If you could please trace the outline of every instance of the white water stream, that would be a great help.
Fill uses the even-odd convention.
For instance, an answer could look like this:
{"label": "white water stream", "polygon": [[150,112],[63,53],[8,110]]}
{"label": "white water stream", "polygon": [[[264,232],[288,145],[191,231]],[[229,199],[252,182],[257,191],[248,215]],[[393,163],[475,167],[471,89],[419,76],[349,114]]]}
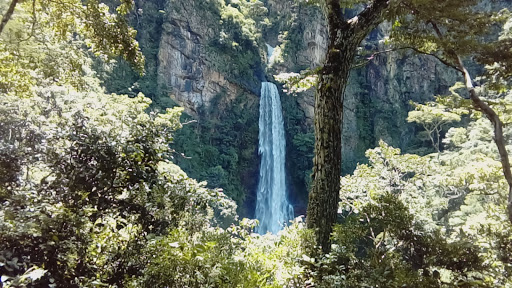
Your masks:
{"label": "white water stream", "polygon": [[[267,232],[278,233],[293,217],[293,208],[287,200],[287,195],[285,176],[285,151],[286,145],[285,141],[284,124],[279,93],[275,84],[268,82],[263,82],[261,90],[259,124],[259,154],[261,155],[260,176],[257,194],[256,212],[255,216],[260,222],[257,232],[262,234]],[[269,63],[272,56],[273,48],[267,44]]]}

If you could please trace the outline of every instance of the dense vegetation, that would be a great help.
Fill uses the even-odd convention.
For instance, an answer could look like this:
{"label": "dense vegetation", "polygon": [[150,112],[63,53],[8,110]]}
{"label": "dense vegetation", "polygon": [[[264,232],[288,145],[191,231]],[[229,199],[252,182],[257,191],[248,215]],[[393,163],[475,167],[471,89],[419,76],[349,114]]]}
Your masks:
{"label": "dense vegetation", "polygon": [[[367,164],[358,165],[354,173],[340,178],[342,187],[330,253],[320,254],[313,231],[306,228],[302,218],[298,218],[278,235],[260,235],[252,233],[257,221],[237,218],[235,202],[219,189],[211,189],[191,178],[177,165],[193,165],[198,177],[208,179],[210,185],[236,191],[242,190],[238,183],[257,179],[234,179],[230,171],[249,171],[257,127],[254,114],[243,110],[244,96],[240,95],[229,109],[230,116],[214,110],[204,111],[211,121],[182,125],[182,108],[163,109],[135,89],[126,89],[126,95],[108,94],[100,83],[116,83],[108,72],[111,56],[121,55],[136,68],[143,66],[140,51],[124,55],[122,46],[111,51],[108,36],[101,47],[94,46],[96,35],[82,29],[89,18],[78,17],[102,10],[101,19],[124,25],[103,5],[97,3],[75,15],[61,10],[51,2],[28,1],[19,4],[0,36],[0,269],[1,287],[368,287],[512,287],[512,226],[506,215],[507,186],[493,139],[492,126],[482,113],[474,109],[456,85],[451,94],[430,103],[416,104],[416,110],[409,113],[409,120],[425,128],[425,140],[435,153],[425,155],[405,154],[383,142],[366,152]],[[494,93],[483,84],[477,92],[486,94],[504,123],[509,123],[512,95],[506,90]],[[295,165],[306,168],[309,164],[299,160],[311,156],[312,135],[294,125],[292,141],[301,155]],[[129,37],[122,43],[137,46],[132,30],[111,30]],[[296,121],[301,116],[293,114],[293,103],[284,103],[289,121]],[[147,72],[154,64],[154,51],[146,54]],[[143,76],[141,90],[150,89],[150,79]],[[512,129],[506,127],[503,134],[510,141]],[[83,8],[80,1],[68,3],[78,9]],[[308,182],[308,171],[303,169],[303,182]],[[242,203],[243,195],[232,195]],[[191,155],[194,161],[183,161]]]}
{"label": "dense vegetation", "polygon": [[[258,162],[257,153],[257,104],[247,94],[256,94],[263,76],[259,47],[264,46],[260,30],[269,22],[263,15],[267,12],[261,1],[230,1],[232,2],[202,0],[190,3],[191,7],[215,30],[214,34],[222,36],[205,40],[204,52],[213,67],[249,91],[234,96],[234,102],[225,103],[226,91],[221,91],[212,101],[208,107],[199,107],[195,122],[190,115],[183,114],[181,122],[191,122],[178,131],[174,140],[174,147],[185,157],[176,157],[175,162],[193,178],[207,181],[209,188],[221,187],[239,206],[238,212],[242,215],[252,215],[254,201],[252,191],[257,185]],[[167,13],[184,13],[179,5],[162,1],[135,1],[136,10],[127,17],[138,32],[137,37],[146,60],[145,75],[140,75],[131,69],[128,62],[118,59],[107,64],[103,62],[95,63],[95,69],[102,84],[109,93],[125,94],[133,96],[140,92],[152,100],[151,109],[164,111],[177,105],[169,96],[169,87],[159,87],[157,71],[158,52],[163,23]]]}
{"label": "dense vegetation", "polygon": [[[375,28],[385,21],[393,22],[390,37],[393,49],[407,49],[436,58],[439,62],[459,72],[464,80],[463,85],[475,110],[484,114],[493,126],[494,141],[498,150],[504,176],[508,185],[507,207],[508,218],[512,224],[512,173],[503,130],[504,125],[493,102],[486,99],[490,93],[476,90],[473,78],[462,58],[471,55],[479,64],[488,65],[488,74],[483,79],[486,83],[487,88],[502,92],[509,82],[512,68],[505,59],[510,59],[512,52],[512,45],[506,22],[510,21],[510,13],[506,8],[499,11],[481,9],[482,2],[477,0],[464,2],[417,0],[390,1],[384,0],[366,0],[342,1],[332,0],[314,1],[324,8],[329,39],[325,59],[319,72],[315,96],[315,148],[313,162],[312,185],[309,195],[306,223],[307,227],[315,231],[316,242],[325,254],[331,250],[331,234],[339,212],[338,195],[341,187],[338,181],[339,172],[342,167],[342,134],[345,94],[351,71],[355,65],[354,60],[361,50],[359,47]],[[363,4],[357,15],[348,18],[343,10],[357,4]],[[487,34],[501,31],[501,36],[497,39],[489,39]],[[493,29],[505,27],[504,31]]]}
{"label": "dense vegetation", "polygon": [[[239,205],[239,213],[243,215],[251,215],[256,199],[250,199],[250,194],[246,187],[256,187],[258,178],[257,146],[258,140],[258,110],[256,104],[249,104],[246,95],[239,95],[228,106],[221,109],[213,102],[207,111],[201,111],[202,119],[196,122],[188,117],[181,117],[186,122],[193,121],[186,125],[176,133],[173,148],[183,154],[183,157],[176,157],[175,162],[193,178],[207,181],[209,188],[222,187],[225,193]],[[226,95],[217,95],[218,100]]]}

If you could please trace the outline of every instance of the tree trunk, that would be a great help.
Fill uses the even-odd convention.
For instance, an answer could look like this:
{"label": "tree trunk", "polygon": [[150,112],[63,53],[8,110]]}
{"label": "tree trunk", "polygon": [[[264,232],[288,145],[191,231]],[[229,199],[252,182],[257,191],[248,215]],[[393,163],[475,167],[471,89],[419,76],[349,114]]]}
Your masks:
{"label": "tree trunk", "polygon": [[[498,149],[503,173],[508,185],[507,212],[508,219],[512,224],[512,172],[503,132],[503,124],[498,115],[486,102],[482,101],[477,94],[473,85],[473,81],[460,56],[453,50],[448,50],[449,55],[456,61],[456,66],[461,73],[463,74],[466,88],[469,94],[475,108],[485,114],[492,124],[494,129],[494,141]],[[440,39],[444,39],[442,32],[434,21],[428,22],[432,25],[436,34]]]}
{"label": "tree trunk", "polygon": [[333,225],[336,221],[339,201],[340,185],[342,135],[343,107],[344,94],[356,49],[364,38],[382,21],[382,14],[389,4],[388,0],[374,0],[357,16],[348,20],[343,19],[342,11],[339,0],[326,0],[324,4],[324,11],[327,19],[329,32],[329,44],[325,62],[320,72],[318,86],[315,95],[315,152],[312,178],[313,184],[309,196],[306,224],[308,228],[314,229],[317,243],[324,253],[330,252],[330,236]]}
{"label": "tree trunk", "polygon": [[[329,240],[333,225],[336,220],[339,200],[341,160],[341,138],[343,115],[343,99],[351,65],[358,43],[353,44],[354,40],[347,36],[347,41],[344,41],[345,47],[332,47],[332,40],[329,46],[329,51],[325,65],[320,73],[318,86],[315,96],[315,148],[314,165],[312,178],[313,182],[312,189],[309,195],[309,200],[307,212],[307,227],[316,229],[317,243],[326,254],[330,250]],[[337,63],[334,65],[329,63]]]}
{"label": "tree trunk", "polygon": [[466,87],[470,95],[470,99],[473,101],[473,105],[487,117],[493,125],[494,131],[494,136],[493,138],[498,150],[503,173],[509,188],[508,192],[507,209],[508,219],[512,224],[512,175],[510,162],[503,133],[503,124],[498,115],[488,104],[480,99],[476,92],[472,83],[472,79],[459,56],[458,57],[455,53],[459,68],[463,71]]}
{"label": "tree trunk", "polygon": [[4,14],[0,23],[0,34],[1,34],[4,28],[14,12],[14,10],[19,1],[20,0],[12,0],[8,9],[5,14]]}

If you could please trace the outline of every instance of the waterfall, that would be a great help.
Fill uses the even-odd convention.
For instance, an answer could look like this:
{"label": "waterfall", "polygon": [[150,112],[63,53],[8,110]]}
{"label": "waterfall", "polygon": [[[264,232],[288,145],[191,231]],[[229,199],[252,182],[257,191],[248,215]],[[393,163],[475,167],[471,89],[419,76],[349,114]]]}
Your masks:
{"label": "waterfall", "polygon": [[273,51],[274,53],[274,48],[268,44],[266,44],[267,48],[267,64],[269,65],[273,64],[274,60],[274,56]]}
{"label": "waterfall", "polygon": [[285,141],[284,124],[279,93],[275,84],[268,82],[263,82],[261,90],[259,124],[259,154],[261,155],[260,176],[257,194],[256,212],[255,215],[261,224],[257,229],[257,233],[264,233],[269,232],[276,233],[293,218],[293,207],[288,203],[285,179],[285,149],[286,145]]}

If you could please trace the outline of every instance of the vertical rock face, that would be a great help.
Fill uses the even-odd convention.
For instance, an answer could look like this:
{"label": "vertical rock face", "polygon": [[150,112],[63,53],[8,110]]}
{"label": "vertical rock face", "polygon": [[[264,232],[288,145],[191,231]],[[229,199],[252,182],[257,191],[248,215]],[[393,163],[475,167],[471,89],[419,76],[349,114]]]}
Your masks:
{"label": "vertical rock face", "polygon": [[[283,55],[280,63],[276,63],[272,68],[270,74],[277,74],[281,72],[299,72],[305,69],[313,69],[320,66],[323,62],[327,48],[328,37],[324,19],[321,10],[315,7],[299,5],[292,1],[268,0],[269,17],[278,31],[272,31],[266,34],[268,43],[274,43],[275,47],[279,45]],[[296,95],[298,104],[305,117],[305,125],[312,127],[314,115],[314,92],[313,89]]]}
{"label": "vertical rock face", "polygon": [[[225,193],[237,202],[240,215],[252,217],[258,177],[258,111],[260,82],[257,71],[261,71],[260,62],[260,54],[252,41],[245,35],[241,35],[242,26],[232,14],[226,16],[222,14],[229,12],[223,1],[207,0],[167,0],[161,12],[163,18],[157,59],[158,65],[157,77],[159,102],[165,107],[174,104],[164,100],[169,97],[177,104],[184,107],[186,114],[197,120],[176,132],[173,146],[177,152],[186,156],[173,159],[188,175],[201,181],[206,180],[211,188],[223,188]],[[235,10],[235,16],[240,17],[239,11]]]}
{"label": "vertical rock face", "polygon": [[238,95],[245,91],[249,88],[236,83],[214,68],[211,64],[212,60],[207,54],[208,45],[214,37],[218,37],[220,17],[215,8],[209,1],[199,1],[169,0],[166,6],[166,16],[164,20],[158,56],[158,84],[162,94],[167,94],[189,114],[193,116],[198,116],[198,109],[210,106],[212,99],[221,92],[224,96],[221,102],[230,102]]}
{"label": "vertical rock face", "polygon": [[407,114],[410,109],[409,101],[422,102],[434,100],[433,96],[446,94],[457,79],[456,73],[446,68],[443,64],[432,58],[425,56],[403,55],[396,53],[391,53],[387,55],[380,56],[363,68],[352,71],[350,82],[346,92],[344,116],[344,143],[343,150],[344,160],[346,164],[345,171],[352,169],[362,158],[365,150],[376,145],[380,138],[391,145],[405,149],[410,145],[415,133],[413,126],[406,121]]}

